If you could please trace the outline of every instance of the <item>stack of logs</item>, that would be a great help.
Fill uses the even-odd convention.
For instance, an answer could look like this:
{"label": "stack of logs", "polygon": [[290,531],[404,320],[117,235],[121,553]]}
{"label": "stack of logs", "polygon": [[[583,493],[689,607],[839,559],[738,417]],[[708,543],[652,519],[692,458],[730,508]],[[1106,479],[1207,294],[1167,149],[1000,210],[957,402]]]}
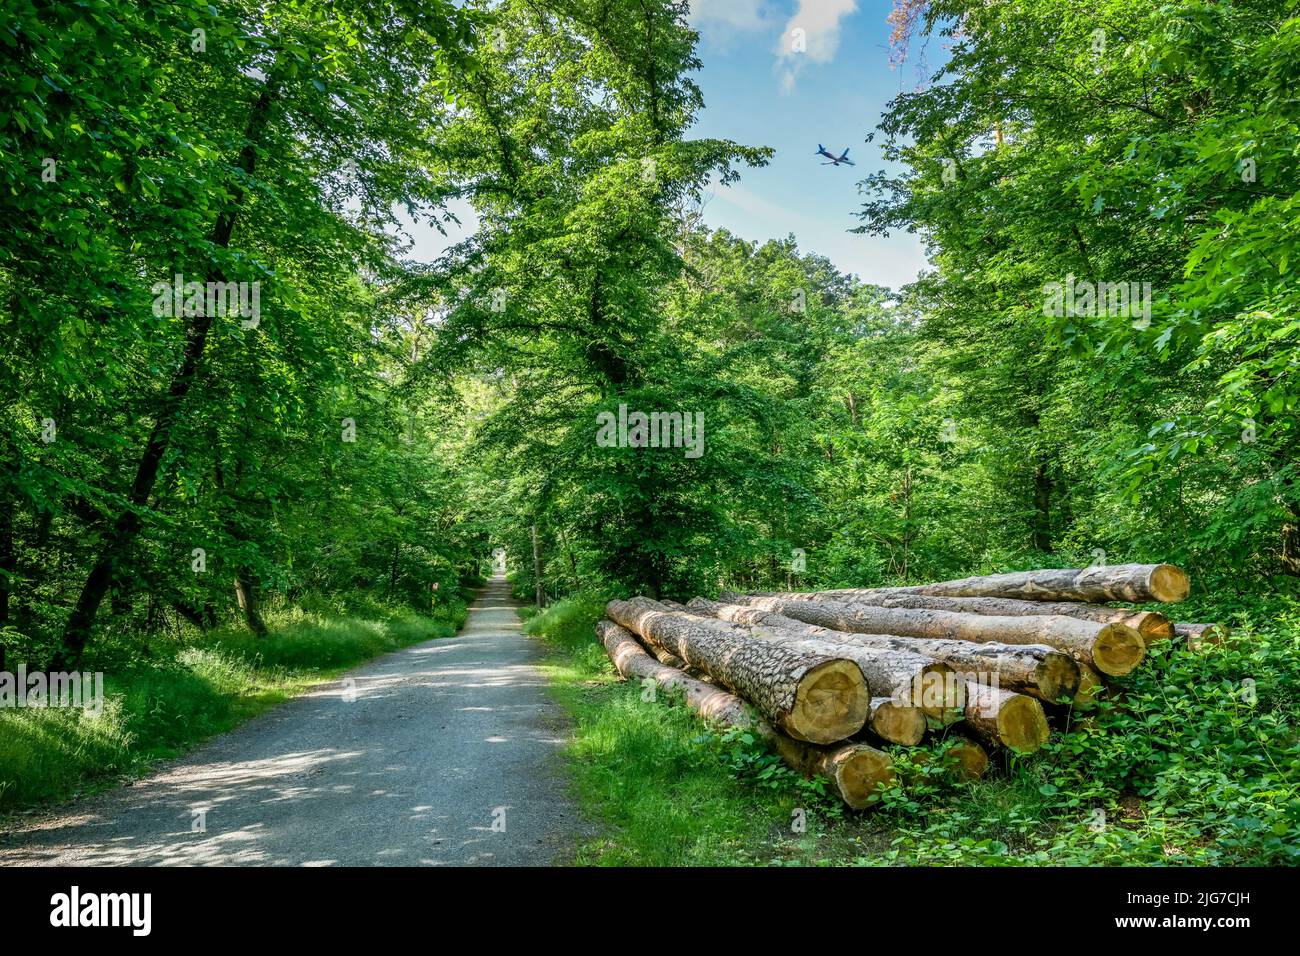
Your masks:
{"label": "stack of logs", "polygon": [[654,681],[660,689],[678,694],[701,716],[721,726],[749,728],[770,740],[785,762],[804,774],[824,776],[849,806],[868,807],[894,778],[892,758],[877,745],[916,746],[928,733],[955,725],[961,739],[943,753],[953,770],[977,778],[988,766],[987,746],[1031,754],[1049,739],[1049,709],[1086,707],[1108,681],[1125,676],[1141,663],[1150,644],[1183,639],[1191,650],[1222,640],[1225,630],[1217,624],[1177,624],[1161,613],[1106,606],[1106,602],[1179,602],[1188,595],[1188,576],[1171,565],[1121,565],[991,575],[918,586],[783,593],[723,593],[720,602],[697,598],[684,605],[642,597],[610,601],[595,631],[622,677]]}

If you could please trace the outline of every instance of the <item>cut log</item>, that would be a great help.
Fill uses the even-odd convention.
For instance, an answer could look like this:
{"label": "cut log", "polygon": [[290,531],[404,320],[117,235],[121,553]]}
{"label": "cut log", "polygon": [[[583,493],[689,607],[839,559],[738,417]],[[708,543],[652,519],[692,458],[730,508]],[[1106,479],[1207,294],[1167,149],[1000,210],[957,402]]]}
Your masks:
{"label": "cut log", "polygon": [[1083,663],[1079,663],[1080,673],[1080,682],[1079,687],[1071,703],[1078,709],[1088,709],[1094,706],[1098,695],[1104,691],[1105,685],[1100,675],[1092,668]]}
{"label": "cut log", "polygon": [[[1167,616],[1157,612],[1108,607],[1104,605],[1062,601],[1029,601],[1003,598],[957,597],[922,594],[880,592],[872,589],[839,589],[812,593],[790,592],[753,595],[789,599],[844,601],[884,607],[936,610],[999,616],[1024,616],[1061,615],[1099,623],[1120,623],[1136,629],[1148,646],[1174,637],[1174,625]],[[722,599],[730,600],[725,592]]]}
{"label": "cut log", "polygon": [[983,684],[968,682],[966,688],[965,721],[973,733],[986,743],[1007,748],[1021,754],[1034,753],[1049,739],[1049,730],[1042,705],[1033,698]]}
{"label": "cut log", "polygon": [[757,718],[740,698],[716,687],[691,678],[679,670],[656,663],[641,646],[632,632],[608,620],[597,623],[596,632],[619,673],[625,678],[652,679],[658,687],[681,694],[689,707],[703,718],[726,727],[749,728],[769,740],[788,765],[807,776],[818,775],[828,780],[836,792],[849,806],[861,809],[877,800],[879,791],[894,781],[891,757],[876,748],[860,743],[824,747],[794,740],[781,734],[765,721]]}
{"label": "cut log", "polygon": [[1101,624],[1058,615],[1011,617],[901,608],[890,608],[840,602],[744,597],[747,605],[819,626],[843,631],[979,643],[993,642],[1020,645],[1046,645],[1111,676],[1121,676],[1131,671],[1145,657],[1145,643],[1135,629],[1122,624]]}
{"label": "cut log", "polygon": [[828,743],[848,738],[859,731],[866,720],[871,695],[857,663],[841,655],[806,653],[783,645],[749,640],[746,630],[716,621],[707,621],[686,612],[653,609],[645,602],[614,601],[606,606],[610,619],[660,646],[708,674],[717,683],[746,699],[788,736],[814,743]]}
{"label": "cut log", "polygon": [[920,743],[924,736],[927,728],[926,715],[920,708],[886,697],[876,697],[871,700],[869,717],[866,726],[877,737],[885,741],[906,746],[914,746]]}
{"label": "cut log", "polygon": [[858,666],[874,697],[890,696],[902,703],[917,707],[940,727],[960,719],[964,705],[964,680],[946,664],[912,650],[870,646],[852,641],[853,635],[811,626],[776,615],[768,615],[747,632],[760,643],[779,643],[806,653],[822,655],[839,655],[851,660]]}
{"label": "cut log", "polygon": [[988,753],[975,741],[957,740],[941,755],[944,763],[953,774],[963,780],[972,781],[980,779],[986,773],[990,763]]}
{"label": "cut log", "polygon": [[1103,603],[1109,601],[1176,603],[1185,599],[1189,592],[1189,579],[1183,571],[1171,565],[1126,564],[1074,569],[1050,569],[972,577],[924,585],[885,589],[893,592],[966,597],[991,597],[1046,601],[1074,601]]}
{"label": "cut log", "polygon": [[[948,745],[939,755],[940,765],[943,769],[964,781],[978,780],[986,773],[990,762],[987,752],[977,742],[961,737],[951,737],[943,743]],[[913,762],[923,767],[931,763],[931,754],[923,750],[910,755]]]}
{"label": "cut log", "polygon": [[[944,662],[967,679],[1031,695],[1050,702],[1072,697],[1078,690],[1080,668],[1070,655],[1041,644],[1016,645],[992,642],[978,643],[972,641],[905,637],[889,634],[857,633],[855,619],[836,616],[835,621],[849,626],[839,628],[837,633],[852,632],[846,639],[855,643],[923,654]],[[777,615],[744,605],[726,604],[695,598],[688,607],[734,623],[782,625]],[[794,618],[779,615],[787,623],[798,623]]]}
{"label": "cut log", "polygon": [[1229,635],[1230,631],[1227,626],[1216,623],[1181,623],[1174,623],[1174,629],[1177,636],[1185,641],[1189,651],[1198,651],[1207,646],[1213,646],[1221,644]]}

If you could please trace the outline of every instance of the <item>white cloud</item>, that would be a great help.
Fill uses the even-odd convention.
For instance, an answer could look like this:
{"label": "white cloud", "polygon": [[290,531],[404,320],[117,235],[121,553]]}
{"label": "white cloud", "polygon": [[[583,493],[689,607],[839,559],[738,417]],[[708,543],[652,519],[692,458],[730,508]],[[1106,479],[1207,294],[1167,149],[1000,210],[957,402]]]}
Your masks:
{"label": "white cloud", "polygon": [[840,20],[857,10],[857,0],[798,0],[798,7],[787,23],[776,48],[777,58],[776,67],[780,74],[783,91],[790,91],[805,63],[829,64],[834,60],[840,44]]}
{"label": "white cloud", "polygon": [[771,0],[691,0],[689,22],[691,27],[701,33],[708,42],[718,46],[725,46],[739,34],[752,34],[775,28],[776,21]]}

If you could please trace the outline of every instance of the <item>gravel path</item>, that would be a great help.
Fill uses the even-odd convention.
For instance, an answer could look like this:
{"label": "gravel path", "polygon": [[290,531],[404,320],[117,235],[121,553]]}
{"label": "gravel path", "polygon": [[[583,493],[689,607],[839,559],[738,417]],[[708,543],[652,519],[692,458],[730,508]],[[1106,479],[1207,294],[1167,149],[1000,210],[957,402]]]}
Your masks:
{"label": "gravel path", "polygon": [[545,680],[534,664],[540,649],[523,634],[504,580],[497,577],[473,604],[466,628],[455,637],[427,642],[383,657],[220,736],[149,777],[77,803],[0,835],[0,865],[540,865],[561,861],[580,828],[575,808],[567,798],[558,753],[568,732],[565,714],[545,693]]}

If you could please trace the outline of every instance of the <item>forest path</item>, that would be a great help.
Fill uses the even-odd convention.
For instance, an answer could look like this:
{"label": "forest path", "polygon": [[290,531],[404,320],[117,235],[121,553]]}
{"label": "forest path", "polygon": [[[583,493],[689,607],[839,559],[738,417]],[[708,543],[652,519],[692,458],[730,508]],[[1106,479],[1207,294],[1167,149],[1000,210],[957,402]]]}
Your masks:
{"label": "forest path", "polygon": [[[467,626],[455,637],[430,641],[386,655],[216,738],[149,777],[71,805],[0,836],[0,865],[544,865],[563,857],[581,826],[566,791],[558,754],[567,736],[567,716],[545,693],[546,680],[535,664],[541,650],[523,633],[504,578],[494,578],[471,607]],[[191,832],[201,810],[206,831]]]}

